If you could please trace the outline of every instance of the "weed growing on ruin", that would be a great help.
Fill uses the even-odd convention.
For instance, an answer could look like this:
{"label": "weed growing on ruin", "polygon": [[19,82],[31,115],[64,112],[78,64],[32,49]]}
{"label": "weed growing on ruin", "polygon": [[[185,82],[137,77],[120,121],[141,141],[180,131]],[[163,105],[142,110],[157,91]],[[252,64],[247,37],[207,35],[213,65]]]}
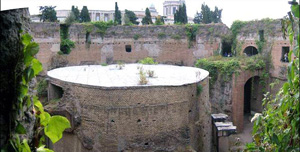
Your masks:
{"label": "weed growing on ruin", "polygon": [[214,84],[216,81],[218,77],[219,74],[220,76],[225,82],[230,80],[233,73],[238,74],[238,70],[240,67],[239,61],[237,59],[223,60],[217,60],[203,59],[199,59],[196,64],[195,66],[209,71],[211,79],[210,80],[210,86]]}
{"label": "weed growing on ruin", "polygon": [[146,77],[146,73],[144,71],[143,67],[139,67],[139,84],[141,85],[145,85],[149,82],[148,81]]}
{"label": "weed growing on ruin", "polygon": [[159,34],[158,32],[158,37],[159,39],[163,39],[166,38],[166,34],[164,32],[160,32]]}
{"label": "weed growing on ruin", "polygon": [[61,40],[60,47],[60,51],[64,54],[69,54],[71,52],[71,48],[74,48],[75,47],[75,43],[69,39],[69,26],[71,25],[61,24],[60,27],[60,36]]}
{"label": "weed growing on ruin", "polygon": [[148,77],[153,78],[154,76],[154,71],[152,70],[147,70],[146,72],[148,76]]}
{"label": "weed growing on ruin", "polygon": [[93,22],[90,23],[92,24],[97,28],[99,28],[95,31],[100,34],[101,38],[103,39],[103,38],[106,33],[107,29],[114,25],[113,21],[112,20],[108,22],[101,21]]}
{"label": "weed growing on ruin", "polygon": [[139,39],[141,35],[139,34],[135,34],[133,37],[134,40],[138,40]]}
{"label": "weed growing on ruin", "polygon": [[185,27],[186,34],[188,38],[188,48],[191,48],[192,47],[194,42],[196,41],[196,37],[198,29],[199,29],[199,25],[197,24],[187,24]]}
{"label": "weed growing on ruin", "polygon": [[181,38],[181,36],[177,34],[173,34],[175,35],[171,35],[171,38],[176,40],[180,40]]}
{"label": "weed growing on ruin", "polygon": [[123,62],[119,61],[118,60],[116,67],[117,69],[122,70],[125,66],[125,64]]}
{"label": "weed growing on ruin", "polygon": [[144,64],[153,65],[154,64],[158,64],[158,62],[155,62],[153,58],[149,57],[147,57],[139,61],[139,63]]}
{"label": "weed growing on ruin", "polygon": [[240,51],[236,51],[238,50],[238,43],[237,36],[240,32],[243,27],[248,23],[244,21],[242,21],[236,20],[238,21],[234,21],[233,24],[232,24],[230,29],[232,33],[232,51],[234,55],[239,56]]}
{"label": "weed growing on ruin", "polygon": [[199,96],[203,90],[203,86],[200,84],[198,84],[197,87],[197,96]]}

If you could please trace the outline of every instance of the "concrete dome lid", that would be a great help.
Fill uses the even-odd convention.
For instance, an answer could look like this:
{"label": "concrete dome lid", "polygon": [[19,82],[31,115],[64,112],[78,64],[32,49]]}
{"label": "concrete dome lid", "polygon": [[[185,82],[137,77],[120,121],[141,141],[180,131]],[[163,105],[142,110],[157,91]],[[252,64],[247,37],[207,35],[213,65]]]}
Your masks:
{"label": "concrete dome lid", "polygon": [[[159,86],[180,86],[199,82],[208,77],[209,73],[208,71],[199,68],[182,66],[165,65],[161,64],[155,65],[131,64],[125,64],[123,68],[119,69],[118,65],[109,65],[107,66],[95,65],[73,66],[54,69],[46,73],[51,78],[57,79],[62,81],[85,85],[91,86],[108,87],[136,87]],[[148,82],[146,85],[139,85],[140,76],[139,71],[139,67],[143,67],[145,73],[149,70],[154,71],[154,77],[150,77],[146,74]]]}

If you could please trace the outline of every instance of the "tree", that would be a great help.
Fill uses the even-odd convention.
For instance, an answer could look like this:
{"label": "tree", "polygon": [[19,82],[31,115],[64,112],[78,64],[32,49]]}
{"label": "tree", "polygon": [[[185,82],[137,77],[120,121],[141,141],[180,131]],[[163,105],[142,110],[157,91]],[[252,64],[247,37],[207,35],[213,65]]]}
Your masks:
{"label": "tree", "polygon": [[47,22],[53,22],[57,21],[56,11],[55,10],[56,6],[40,6],[40,9],[39,9],[42,13],[40,17],[40,21]]}
{"label": "tree", "polygon": [[76,18],[73,12],[71,11],[65,20],[65,24],[68,25],[70,25],[76,21]]}
{"label": "tree", "polygon": [[115,24],[121,25],[122,24],[121,15],[121,11],[119,10],[117,2],[115,2],[115,9],[114,20]]}
{"label": "tree", "polygon": [[87,6],[83,6],[83,7],[80,14],[80,22],[90,22],[91,20],[89,14],[89,10],[88,12]]}
{"label": "tree", "polygon": [[159,15],[156,17],[155,25],[164,25],[164,17]]}
{"label": "tree", "polygon": [[211,22],[218,23],[222,23],[221,19],[222,13],[222,9],[219,10],[216,6],[214,11],[211,11],[211,10],[204,2],[201,7],[201,12],[199,13],[197,12],[193,21],[195,22],[193,23],[199,24],[201,23],[206,24],[213,23]]}
{"label": "tree", "polygon": [[[290,45],[294,47],[289,53],[288,58],[290,62],[287,68],[287,80],[279,91],[274,98],[266,94],[263,103],[265,108],[261,114],[256,114],[252,120],[254,120],[253,133],[253,137],[254,139],[252,143],[246,145],[248,151],[299,151],[300,147],[300,135],[299,137],[300,129],[300,119],[299,84],[299,44],[300,39],[299,30],[300,26],[299,19],[299,5],[295,0],[289,3],[293,6],[291,6],[291,10],[286,17],[282,19],[282,26],[283,36],[285,39],[285,34],[287,34],[290,41]],[[292,53],[295,56],[292,59]]]}
{"label": "tree", "polygon": [[130,23],[138,25],[140,23],[135,20],[139,19],[137,18],[135,13],[132,11],[125,9],[125,23],[126,25],[130,25]]}
{"label": "tree", "polygon": [[196,24],[200,24],[202,20],[203,17],[201,13],[197,13],[199,12],[197,11],[195,16],[193,20],[194,23]]}
{"label": "tree", "polygon": [[145,16],[142,20],[142,24],[145,25],[153,24],[151,14],[148,8],[146,8],[145,12]]}
{"label": "tree", "polygon": [[184,2],[182,6],[179,6],[179,8],[174,15],[174,23],[185,24],[188,22],[186,11],[186,6]]}
{"label": "tree", "polygon": [[76,5],[76,9],[74,6],[72,6],[71,11],[73,14],[75,18],[75,21],[79,22],[80,20],[80,12],[77,6]]}

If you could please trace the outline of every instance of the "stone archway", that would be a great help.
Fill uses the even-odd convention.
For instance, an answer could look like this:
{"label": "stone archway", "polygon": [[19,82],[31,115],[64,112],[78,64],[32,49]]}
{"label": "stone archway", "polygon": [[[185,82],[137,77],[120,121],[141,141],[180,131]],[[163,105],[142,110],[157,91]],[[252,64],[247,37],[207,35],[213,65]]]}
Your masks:
{"label": "stone archway", "polygon": [[252,46],[248,46],[244,49],[243,53],[244,53],[248,56],[252,56],[258,54],[258,51],[256,47]]}
{"label": "stone archway", "polygon": [[[246,86],[246,90],[247,92],[247,88],[250,82],[252,86],[253,85],[252,80],[256,81],[256,85],[258,85],[258,82],[261,71],[257,71],[253,72],[249,71],[242,71],[238,76],[234,75],[233,77],[232,100],[232,116],[234,125],[237,126],[237,130],[238,132],[242,132],[244,127],[244,117],[245,111],[244,113],[245,95],[245,84]],[[251,102],[249,106],[250,107],[246,107],[249,112],[253,111],[257,112],[261,112],[262,108],[257,105],[261,105],[262,95],[260,98],[259,92],[260,94],[261,87],[257,86],[258,90],[257,88],[254,93],[257,95],[250,97],[250,103],[251,101],[254,103],[251,107]],[[246,97],[250,95],[246,94]]]}

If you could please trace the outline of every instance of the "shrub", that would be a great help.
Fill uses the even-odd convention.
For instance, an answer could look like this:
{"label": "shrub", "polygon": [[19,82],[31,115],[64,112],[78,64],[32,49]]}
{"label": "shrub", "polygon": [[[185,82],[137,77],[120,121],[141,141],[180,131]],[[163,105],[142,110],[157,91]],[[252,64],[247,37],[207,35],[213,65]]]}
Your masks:
{"label": "shrub", "polygon": [[176,35],[172,35],[171,38],[177,40],[181,39],[181,36],[177,34]]}
{"label": "shrub", "polygon": [[134,40],[138,40],[140,37],[140,35],[139,34],[135,34],[133,38]]}
{"label": "shrub", "polygon": [[154,64],[158,64],[158,62],[155,62],[153,58],[149,57],[147,57],[143,59],[138,62],[142,64],[147,64],[151,65]]}
{"label": "shrub", "polygon": [[166,34],[164,32],[160,32],[159,34],[158,32],[158,37],[159,39],[163,39],[166,38]]}
{"label": "shrub", "polygon": [[62,39],[61,42],[60,49],[63,54],[69,54],[71,52],[71,48],[74,48],[75,47],[75,43],[69,39]]}

